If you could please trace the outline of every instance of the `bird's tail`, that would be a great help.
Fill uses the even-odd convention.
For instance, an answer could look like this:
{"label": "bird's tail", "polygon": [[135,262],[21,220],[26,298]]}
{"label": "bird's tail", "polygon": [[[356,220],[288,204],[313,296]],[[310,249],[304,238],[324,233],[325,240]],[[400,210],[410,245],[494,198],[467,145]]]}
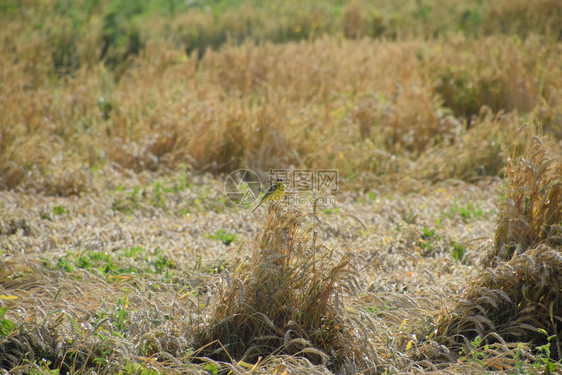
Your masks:
{"label": "bird's tail", "polygon": [[263,198],[258,204],[252,211],[253,212],[255,212],[260,205],[262,204],[263,200]]}

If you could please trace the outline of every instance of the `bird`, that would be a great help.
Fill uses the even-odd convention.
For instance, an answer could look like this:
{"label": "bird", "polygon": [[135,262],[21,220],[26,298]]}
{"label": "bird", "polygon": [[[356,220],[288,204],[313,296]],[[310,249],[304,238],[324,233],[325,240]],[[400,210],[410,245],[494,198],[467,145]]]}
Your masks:
{"label": "bird", "polygon": [[258,204],[253,210],[252,212],[254,212],[263,202],[276,201],[280,200],[283,196],[285,192],[285,186],[282,179],[278,178],[275,183],[271,186],[263,197]]}

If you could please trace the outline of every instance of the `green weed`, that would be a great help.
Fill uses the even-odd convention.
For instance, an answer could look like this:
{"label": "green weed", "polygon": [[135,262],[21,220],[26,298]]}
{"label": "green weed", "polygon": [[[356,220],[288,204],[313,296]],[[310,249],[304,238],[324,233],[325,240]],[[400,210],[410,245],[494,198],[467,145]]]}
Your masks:
{"label": "green weed", "polygon": [[421,236],[419,242],[420,247],[423,249],[422,256],[427,256],[431,255],[434,251],[434,246],[436,241],[441,238],[436,234],[435,229],[430,229],[425,226],[422,229]]}
{"label": "green weed", "polygon": [[152,267],[154,273],[161,274],[167,272],[171,269],[175,268],[175,261],[172,259],[166,256],[163,250],[157,249],[155,253],[156,257],[151,260],[150,264]]}
{"label": "green weed", "polygon": [[213,274],[218,274],[223,272],[226,268],[227,262],[223,259],[218,259],[214,261],[214,262],[203,269],[204,272],[207,272]]}
{"label": "green weed", "polygon": [[14,330],[15,326],[13,322],[5,317],[5,315],[7,311],[7,306],[3,306],[1,307],[0,308],[0,335],[4,336],[9,334],[10,332]]}
{"label": "green weed", "polygon": [[149,368],[138,363],[130,362],[129,362],[125,365],[124,374],[129,375],[158,375],[161,373],[160,372],[154,369]]}
{"label": "green weed", "polygon": [[57,266],[64,271],[68,273],[72,273],[74,270],[74,263],[70,260],[68,255],[65,257],[60,257],[57,261]]}
{"label": "green weed", "polygon": [[547,343],[543,345],[539,346],[535,348],[537,352],[535,362],[532,364],[534,368],[538,370],[543,374],[547,374],[556,373],[561,363],[552,361],[551,356],[551,341],[557,337],[556,335],[549,336],[547,331],[539,328],[539,332],[547,336]]}
{"label": "green weed", "polygon": [[[175,275],[173,271],[175,267],[175,261],[168,257],[164,251],[160,249],[149,252],[139,246],[126,249],[122,249],[122,253],[110,253],[94,251],[87,251],[80,254],[69,252],[65,256],[57,258],[56,267],[53,267],[47,259],[43,259],[43,264],[52,270],[58,268],[68,273],[74,273],[76,268],[90,272],[95,271],[109,281],[117,282],[123,279],[116,276],[123,275],[137,275],[140,277],[146,277],[149,275],[161,275],[162,281],[170,281]],[[123,264],[122,258],[133,258],[137,263],[133,266]],[[80,278],[79,274],[74,277]]]}
{"label": "green weed", "polygon": [[145,253],[145,249],[144,248],[140,246],[136,246],[136,247],[127,248],[123,248],[122,250],[123,254],[124,257],[131,258],[135,258],[135,259],[140,255]]}
{"label": "green weed", "polygon": [[138,208],[140,187],[135,187],[132,189],[124,192],[122,187],[118,186],[116,189],[116,194],[112,208],[115,211],[120,211],[126,214],[131,214],[134,210]]}
{"label": "green weed", "polygon": [[29,369],[29,375],[60,375],[60,369],[51,369],[52,363],[50,360],[43,359],[38,362],[37,360],[30,361],[28,358],[24,359],[24,363],[26,363],[30,366]]}
{"label": "green weed", "polygon": [[207,371],[209,374],[214,375],[218,375],[219,370],[218,366],[214,363],[207,363],[206,365],[205,363],[204,370]]}
{"label": "green weed", "polygon": [[61,206],[55,206],[53,209],[54,216],[55,215],[62,215],[66,213],[67,213],[67,211],[65,207]]}
{"label": "green weed", "polygon": [[223,242],[223,244],[228,245],[229,245],[236,240],[236,234],[227,232],[227,231],[223,229],[219,229],[213,234],[207,234],[206,237],[212,239],[217,239]]}
{"label": "green weed", "polygon": [[451,218],[457,215],[461,217],[464,222],[468,222],[472,219],[476,219],[483,216],[483,212],[480,206],[469,203],[466,207],[460,206],[455,203],[450,209],[446,216]]}
{"label": "green weed", "polygon": [[106,333],[122,338],[123,336],[129,329],[130,322],[128,318],[130,314],[128,293],[125,289],[122,296],[118,298],[113,306],[108,306],[103,309],[103,311],[98,312],[96,321],[91,324],[95,327],[97,327],[106,322],[110,325],[111,331],[100,330],[100,332],[96,334],[103,339],[107,340]]}
{"label": "green weed", "polygon": [[452,253],[454,259],[463,263],[466,252],[466,248],[462,245],[456,242],[453,242],[453,246]]}
{"label": "green weed", "polygon": [[424,226],[422,229],[422,238],[425,239],[430,239],[434,238],[435,234],[435,229],[430,229]]}
{"label": "green weed", "polygon": [[[155,181],[151,184],[145,184],[131,188],[125,189],[121,186],[117,187],[114,192],[114,201],[112,207],[113,211],[119,211],[129,215],[143,206],[142,203],[168,211],[170,206],[169,201],[180,201],[180,194],[187,189],[194,189],[195,187],[193,183],[189,181],[187,173],[183,172],[179,177],[166,178],[159,181]],[[192,207],[201,206],[208,193],[205,189],[197,191],[197,198],[184,201],[182,200],[182,204],[174,210],[174,214],[181,216],[190,212]],[[213,209],[217,212],[221,212],[224,208],[226,204],[226,199],[222,197],[218,199],[221,205],[214,204]]]}
{"label": "green weed", "polygon": [[463,347],[459,354],[461,356],[459,359],[460,362],[472,362],[476,363],[480,365],[484,368],[486,368],[486,365],[483,360],[488,356],[489,345],[481,346],[482,339],[479,335],[475,339],[470,342],[470,346],[466,347]]}

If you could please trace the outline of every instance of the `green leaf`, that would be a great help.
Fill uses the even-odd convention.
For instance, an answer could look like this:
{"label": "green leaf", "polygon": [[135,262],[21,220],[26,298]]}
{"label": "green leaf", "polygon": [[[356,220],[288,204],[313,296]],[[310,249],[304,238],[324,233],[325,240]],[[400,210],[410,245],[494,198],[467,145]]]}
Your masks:
{"label": "green leaf", "polygon": [[557,367],[555,363],[549,361],[546,365],[546,373],[548,373],[556,371]]}
{"label": "green leaf", "polygon": [[221,240],[225,245],[229,245],[233,242],[234,242],[236,238],[236,234],[231,234],[227,232],[227,231],[223,229],[220,229],[216,231],[214,235],[208,234],[205,236],[208,238]]}
{"label": "green leaf", "polygon": [[465,255],[466,251],[466,249],[460,244],[456,242],[453,242],[453,249],[452,254],[455,260],[460,261],[462,261]]}
{"label": "green leaf", "polygon": [[424,238],[432,238],[434,235],[436,230],[432,229],[431,230],[424,226],[422,230],[422,231]]}
{"label": "green leaf", "polygon": [[53,209],[53,213],[56,215],[63,215],[61,214],[67,213],[66,209],[62,206],[55,206]]}
{"label": "green leaf", "polygon": [[124,309],[120,309],[118,313],[118,317],[120,322],[123,323],[125,321],[128,314],[126,310]]}
{"label": "green leaf", "polygon": [[0,319],[0,335],[6,335],[10,333],[15,327],[13,322],[7,319]]}
{"label": "green leaf", "polygon": [[217,365],[213,363],[207,363],[204,368],[204,370],[208,372],[213,375],[217,375],[219,370]]}

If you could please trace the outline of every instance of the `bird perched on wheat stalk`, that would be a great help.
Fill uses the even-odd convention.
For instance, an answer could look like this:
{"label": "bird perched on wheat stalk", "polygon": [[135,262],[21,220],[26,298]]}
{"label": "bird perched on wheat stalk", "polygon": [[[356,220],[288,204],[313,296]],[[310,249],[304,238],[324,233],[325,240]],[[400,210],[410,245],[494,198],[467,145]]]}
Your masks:
{"label": "bird perched on wheat stalk", "polygon": [[264,202],[274,202],[278,201],[282,198],[285,193],[285,186],[283,183],[282,179],[279,178],[268,190],[258,204],[253,210],[252,212],[253,212]]}

